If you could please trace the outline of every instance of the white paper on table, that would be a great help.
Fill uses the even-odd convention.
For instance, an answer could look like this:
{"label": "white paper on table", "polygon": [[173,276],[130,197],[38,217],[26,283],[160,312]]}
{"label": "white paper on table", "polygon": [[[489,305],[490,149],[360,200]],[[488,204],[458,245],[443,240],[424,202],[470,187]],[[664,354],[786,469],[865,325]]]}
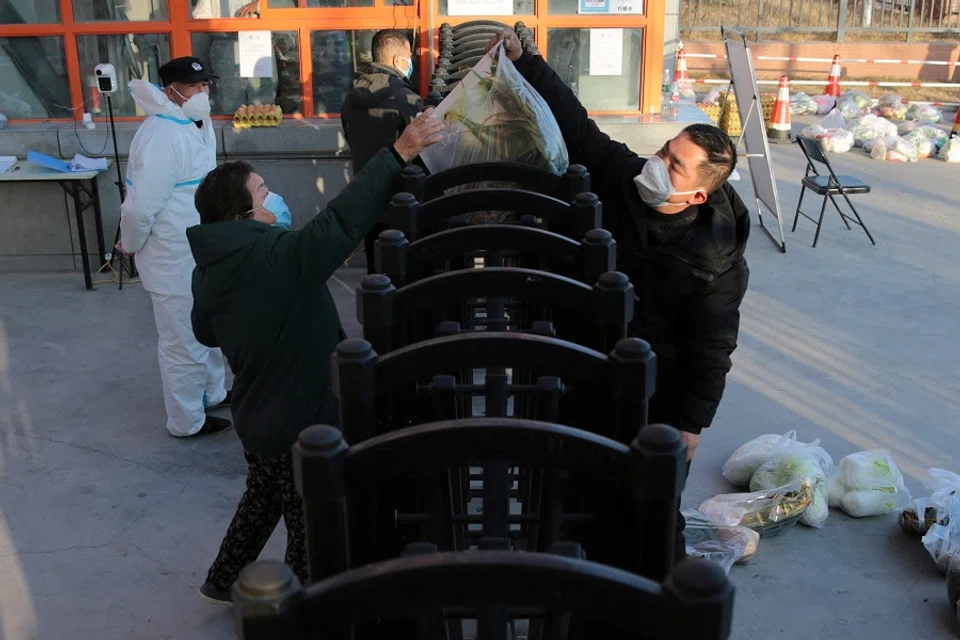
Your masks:
{"label": "white paper on table", "polygon": [[1,173],[6,171],[16,164],[17,160],[17,156],[0,156],[0,173]]}
{"label": "white paper on table", "polygon": [[590,47],[589,76],[622,76],[623,52],[623,29],[590,29]]}
{"label": "white paper on table", "polygon": [[514,14],[514,0],[448,0],[448,15],[453,16],[473,16],[477,15],[486,16],[501,16]]}
{"label": "white paper on table", "polygon": [[239,31],[238,39],[240,77],[247,78],[273,78],[273,47],[271,31]]}
{"label": "white paper on table", "polygon": [[93,171],[91,170],[104,171],[108,169],[108,162],[106,158],[89,158],[80,154],[76,154],[70,164],[70,169],[73,171]]}

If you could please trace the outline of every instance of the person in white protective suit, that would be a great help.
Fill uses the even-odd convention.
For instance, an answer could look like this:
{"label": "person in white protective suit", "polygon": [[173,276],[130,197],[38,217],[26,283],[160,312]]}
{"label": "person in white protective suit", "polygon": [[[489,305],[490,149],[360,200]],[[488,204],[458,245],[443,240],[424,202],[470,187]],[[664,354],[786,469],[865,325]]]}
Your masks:
{"label": "person in white protective suit", "polygon": [[228,420],[205,414],[208,407],[225,407],[229,405],[229,394],[225,387],[225,368],[220,350],[202,346],[194,336],[190,316],[193,303],[191,277],[195,264],[186,236],[186,229],[201,222],[193,201],[195,192],[205,175],[216,167],[216,138],[210,118],[208,82],[214,78],[195,57],[176,58],[159,68],[162,89],[144,80],[133,80],[128,85],[134,100],[148,114],[131,143],[126,179],[126,197],[121,207],[121,239],[119,249],[127,253],[135,253],[142,283],[151,296],[159,338],[158,354],[167,418],[166,427],[172,435],[182,437],[215,433],[233,426]]}

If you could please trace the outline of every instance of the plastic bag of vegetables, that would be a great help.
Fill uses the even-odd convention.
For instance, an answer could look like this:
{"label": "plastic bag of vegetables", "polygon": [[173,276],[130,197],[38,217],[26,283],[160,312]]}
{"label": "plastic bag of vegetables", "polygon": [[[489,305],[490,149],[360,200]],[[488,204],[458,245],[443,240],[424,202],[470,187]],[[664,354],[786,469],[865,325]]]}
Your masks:
{"label": "plastic bag of vegetables", "polygon": [[762,435],[740,446],[728,459],[722,467],[721,472],[724,477],[735,486],[742,487],[749,487],[750,480],[756,470],[774,453],[782,450],[788,445],[797,440],[796,432],[792,430],[783,435],[769,434]]}
{"label": "plastic bag of vegetables", "polygon": [[891,513],[901,508],[911,500],[911,494],[905,486],[903,476],[889,452],[878,449],[854,453],[842,459],[836,469],[828,478],[828,497],[830,506],[840,508],[852,517],[866,517]]}
{"label": "plastic bag of vegetables", "polygon": [[952,559],[957,556],[960,549],[960,514],[954,514],[958,517],[952,517],[947,525],[933,524],[922,538],[922,543],[935,562],[940,573],[946,574]]}
{"label": "plastic bag of vegetables", "polygon": [[909,120],[928,120],[934,123],[940,123],[943,119],[943,115],[940,109],[933,105],[929,105],[911,104],[908,109],[906,117]]}
{"label": "plastic bag of vegetables", "polygon": [[917,147],[908,141],[901,137],[884,137],[876,142],[870,151],[871,159],[893,162],[916,162],[919,158]]}
{"label": "plastic bag of vegetables", "polygon": [[851,120],[865,115],[871,111],[872,103],[872,99],[860,90],[851,90],[841,95],[836,107],[845,120]]}
{"label": "plastic bag of vegetables", "polygon": [[739,524],[755,531],[762,537],[769,537],[780,535],[797,522],[813,502],[813,488],[803,481],[796,481],[773,490],[744,493],[721,494],[706,501],[697,508],[699,512],[714,520],[724,522],[740,517]]}
{"label": "plastic bag of vegetables", "polygon": [[756,551],[760,536],[757,532],[747,527],[739,525],[736,519],[717,520],[695,510],[685,508],[682,512],[686,522],[684,533],[687,556],[704,558],[721,566],[727,574],[734,564],[745,564],[752,558]]}
{"label": "plastic bag of vegetables", "polygon": [[903,120],[906,116],[909,107],[905,104],[904,105],[902,96],[895,94],[886,94],[879,99],[877,104],[873,109],[874,114],[892,120]]}
{"label": "plastic bag of vegetables", "polygon": [[898,517],[898,524],[903,531],[912,535],[926,533],[933,524],[948,525],[952,513],[960,510],[960,476],[944,469],[933,468],[926,470],[930,478],[923,484],[934,492],[929,497],[914,499],[905,506]]}
{"label": "plastic bag of vegetables", "polygon": [[819,111],[819,104],[809,96],[802,91],[791,96],[789,105],[790,111],[792,115],[816,115]]}
{"label": "plastic bag of vegetables", "polygon": [[423,150],[421,157],[431,173],[471,163],[505,161],[525,163],[562,175],[568,165],[568,155],[559,127],[546,102],[520,74],[505,54],[501,43],[483,57],[435,110],[434,117],[443,118],[447,125],[443,140]]}
{"label": "plastic bag of vegetables", "polygon": [[902,138],[916,147],[918,158],[927,158],[937,153],[938,148],[934,139],[929,138],[920,130],[914,130]]}
{"label": "plastic bag of vegetables", "polygon": [[855,142],[855,146],[863,146],[865,141],[881,138],[887,136],[893,136],[897,135],[897,126],[885,118],[877,116],[873,114],[868,114],[864,116],[851,121],[847,123],[845,128],[854,134]]}
{"label": "plastic bag of vegetables", "polygon": [[825,95],[812,96],[812,100],[817,103],[818,107],[817,115],[825,115],[835,108],[837,103],[837,98],[833,96]]}
{"label": "plastic bag of vegetables", "polygon": [[938,157],[943,160],[949,163],[960,163],[960,137],[955,136],[944,143],[939,152]]}
{"label": "plastic bag of vegetables", "polygon": [[798,481],[804,482],[813,489],[812,503],[799,519],[801,523],[818,528],[823,526],[829,514],[826,480],[826,475],[833,467],[833,460],[825,450],[816,441],[812,444],[793,443],[771,457],[757,469],[750,481],[750,491],[769,490]]}

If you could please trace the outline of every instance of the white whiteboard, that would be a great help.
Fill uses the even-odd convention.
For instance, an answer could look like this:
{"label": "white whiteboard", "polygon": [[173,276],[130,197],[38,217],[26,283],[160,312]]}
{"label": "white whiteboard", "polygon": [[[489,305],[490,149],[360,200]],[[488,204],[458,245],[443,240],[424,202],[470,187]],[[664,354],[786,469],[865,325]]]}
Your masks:
{"label": "white whiteboard", "polygon": [[[785,252],[785,246],[782,217],[760,98],[750,50],[742,34],[734,30],[721,27],[727,57],[741,122],[742,133],[740,142],[744,147],[756,198],[760,224],[782,252]],[[764,208],[775,218],[779,232],[779,243],[764,223]]]}

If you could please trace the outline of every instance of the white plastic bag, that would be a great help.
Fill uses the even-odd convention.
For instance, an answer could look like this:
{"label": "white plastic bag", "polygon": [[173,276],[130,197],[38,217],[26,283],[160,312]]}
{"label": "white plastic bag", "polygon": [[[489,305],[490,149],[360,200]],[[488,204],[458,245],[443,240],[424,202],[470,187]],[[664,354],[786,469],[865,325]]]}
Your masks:
{"label": "white plastic bag", "polygon": [[911,500],[911,495],[905,486],[903,476],[889,452],[878,449],[854,453],[842,459],[836,469],[828,478],[828,498],[830,506],[840,508],[853,517],[865,517],[891,513],[902,507]]}
{"label": "white plastic bag", "polygon": [[822,149],[827,152],[842,153],[850,151],[856,142],[853,133],[844,129],[837,129],[829,131],[821,137],[820,141]]}
{"label": "white plastic bag", "polygon": [[901,137],[884,137],[876,142],[870,151],[871,159],[893,162],[916,162],[920,158],[916,147],[908,141]]}
{"label": "white plastic bag", "polygon": [[940,123],[943,119],[943,115],[940,109],[933,105],[927,105],[911,104],[907,112],[906,118],[909,120],[928,120],[934,123]]}
{"label": "white plastic bag", "polygon": [[855,142],[856,146],[863,146],[865,141],[881,138],[887,136],[897,136],[897,126],[885,118],[877,116],[873,114],[868,114],[860,118],[853,120],[846,124],[846,129],[850,131],[854,134]]}
{"label": "white plastic bag", "polygon": [[790,111],[792,115],[816,115],[819,111],[820,106],[815,100],[803,92],[799,92],[791,96],[789,105]]}
{"label": "white plastic bag", "polygon": [[520,74],[504,52],[502,45],[498,45],[481,59],[435,110],[434,117],[442,118],[447,124],[443,140],[425,149],[420,156],[431,173],[463,165],[481,162],[519,162],[546,169],[558,175],[563,174],[568,165],[568,155],[558,124],[546,102]]}
{"label": "white plastic bag", "polygon": [[960,163],[960,137],[954,136],[945,143],[941,148],[938,155],[939,158],[949,163]]}
{"label": "white plastic bag", "polygon": [[796,442],[797,437],[795,431],[790,431],[783,435],[764,434],[740,446],[728,459],[724,464],[721,470],[722,475],[736,487],[748,487],[754,472],[776,451],[781,450],[792,442]]}
{"label": "white plastic bag", "polygon": [[960,517],[954,517],[948,525],[933,524],[922,539],[922,543],[936,564],[938,569],[942,574],[946,574],[952,559],[960,548]]}
{"label": "white plastic bag", "polygon": [[696,510],[686,509],[682,511],[686,523],[684,533],[687,556],[704,558],[720,565],[727,574],[734,564],[744,564],[752,558],[756,551],[760,536],[756,531],[737,524],[739,520],[715,520]]}
{"label": "white plastic bag", "polygon": [[933,468],[927,470],[929,478],[924,482],[925,486],[933,492],[931,496],[914,499],[905,506],[898,517],[898,524],[903,531],[912,535],[926,533],[934,524],[948,525],[950,521],[952,512],[960,512],[960,475],[943,469]]}
{"label": "white plastic bag", "polygon": [[937,153],[938,148],[935,140],[925,136],[922,130],[913,130],[902,138],[913,145],[917,151],[918,158],[927,158]]}
{"label": "white plastic bag", "polygon": [[792,443],[770,458],[756,470],[750,482],[751,491],[771,490],[800,480],[813,488],[813,502],[800,518],[800,523],[819,528],[823,526],[828,516],[828,501],[826,475],[833,467],[833,460],[825,450],[819,446],[819,441],[810,444]]}
{"label": "white plastic bag", "polygon": [[817,103],[818,107],[817,115],[825,115],[835,108],[837,103],[837,98],[833,96],[825,95],[812,96],[812,100]]}
{"label": "white plastic bag", "polygon": [[854,119],[867,114],[872,110],[872,99],[862,91],[854,89],[842,94],[837,102],[837,109],[846,120]]}
{"label": "white plastic bag", "polygon": [[909,107],[903,103],[902,95],[894,94],[886,94],[879,99],[877,104],[873,109],[874,114],[892,120],[903,120],[906,116]]}

